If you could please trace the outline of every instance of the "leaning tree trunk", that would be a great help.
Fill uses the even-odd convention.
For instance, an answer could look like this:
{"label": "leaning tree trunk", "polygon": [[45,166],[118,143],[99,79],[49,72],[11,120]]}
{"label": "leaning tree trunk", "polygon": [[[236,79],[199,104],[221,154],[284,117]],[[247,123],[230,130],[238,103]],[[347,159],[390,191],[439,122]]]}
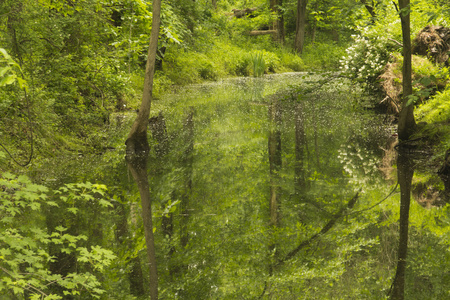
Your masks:
{"label": "leaning tree trunk", "polygon": [[412,52],[410,32],[410,11],[409,13],[410,0],[399,0],[400,15],[402,28],[403,44],[403,93],[402,108],[400,112],[398,124],[398,135],[400,140],[408,140],[414,132],[416,125],[414,117],[414,104],[407,105],[410,95],[412,95],[412,65],[411,56]]}
{"label": "leaning tree trunk", "polygon": [[303,49],[305,37],[306,13],[307,0],[298,0],[297,3],[297,12],[296,25],[295,46],[296,51],[300,54],[303,52]]}
{"label": "leaning tree trunk", "polygon": [[152,300],[158,299],[158,282],[155,249],[153,231],[151,203],[150,197],[149,184],[147,173],[147,166],[149,147],[147,136],[147,130],[151,104],[154,72],[155,69],[156,55],[160,25],[160,20],[161,0],[153,0],[152,27],[145,74],[144,87],[142,101],[137,118],[134,122],[126,141],[126,158],[130,172],[137,184],[141,198],[142,210],[142,214],[150,273],[150,296]]}

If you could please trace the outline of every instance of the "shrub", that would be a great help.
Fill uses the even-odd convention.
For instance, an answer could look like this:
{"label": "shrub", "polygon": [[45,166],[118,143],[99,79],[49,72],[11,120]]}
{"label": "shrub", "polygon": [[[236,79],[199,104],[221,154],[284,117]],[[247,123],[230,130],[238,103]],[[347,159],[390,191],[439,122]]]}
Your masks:
{"label": "shrub", "polygon": [[350,47],[346,49],[346,56],[342,57],[341,64],[341,70],[348,76],[353,79],[360,81],[364,81],[371,84],[375,82],[378,77],[382,72],[389,59],[389,57],[392,47],[386,36],[368,34],[366,35],[353,35],[354,42]]}

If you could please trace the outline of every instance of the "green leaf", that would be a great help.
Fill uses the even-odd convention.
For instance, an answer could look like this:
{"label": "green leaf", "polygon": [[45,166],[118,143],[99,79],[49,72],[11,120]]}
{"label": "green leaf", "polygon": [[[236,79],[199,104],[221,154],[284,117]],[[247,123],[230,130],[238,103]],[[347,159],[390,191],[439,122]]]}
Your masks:
{"label": "green leaf", "polygon": [[9,85],[15,82],[16,78],[16,75],[10,75],[12,74],[8,75],[4,77],[0,80],[0,87],[4,86]]}

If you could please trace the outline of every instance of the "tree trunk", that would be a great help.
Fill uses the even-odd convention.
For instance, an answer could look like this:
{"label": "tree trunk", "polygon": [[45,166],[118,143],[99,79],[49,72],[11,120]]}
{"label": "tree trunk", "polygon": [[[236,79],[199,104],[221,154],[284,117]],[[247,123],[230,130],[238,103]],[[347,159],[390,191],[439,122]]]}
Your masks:
{"label": "tree trunk", "polygon": [[[130,285],[130,293],[134,296],[138,297],[144,295],[145,293],[143,281],[143,276],[139,256],[133,256],[127,264],[131,266],[128,274],[128,278]],[[118,244],[126,243],[126,247],[129,247],[130,243],[127,243],[127,239],[129,234],[128,221],[128,215],[127,211],[125,207],[121,202],[117,202],[114,206],[114,210],[119,215],[119,219],[116,225],[115,238]],[[127,251],[131,251],[128,248]]]}
{"label": "tree trunk", "polygon": [[282,5],[282,0],[270,0],[270,8],[271,10],[275,15],[277,19],[274,21],[272,26],[273,32],[273,40],[276,42],[280,43],[284,43],[285,36],[284,27],[284,18],[283,13],[280,8]]}
{"label": "tree trunk", "polygon": [[372,24],[374,24],[376,20],[376,13],[374,9],[374,1],[372,0],[372,5],[367,4],[367,0],[360,0],[360,1],[365,7],[371,16],[372,22]]}
{"label": "tree trunk", "polygon": [[181,227],[181,245],[183,248],[187,246],[189,239],[188,228],[189,210],[189,202],[191,196],[192,184],[193,151],[194,145],[194,108],[189,106],[189,110],[186,117],[183,128],[183,133],[184,151],[182,155],[183,181],[181,189],[181,193],[180,197],[181,201],[182,218]]}
{"label": "tree trunk", "polygon": [[147,172],[147,166],[149,147],[147,136],[147,129],[152,97],[153,82],[160,25],[160,20],[161,0],[156,0],[153,2],[152,23],[152,27],[148,55],[146,66],[143,95],[141,104],[137,118],[134,122],[126,141],[126,158],[130,172],[137,184],[141,198],[142,210],[142,214],[150,273],[150,296],[152,300],[158,299],[158,281],[154,240],[152,218],[151,202]]}
{"label": "tree trunk", "polygon": [[304,150],[306,137],[304,127],[304,120],[303,103],[299,102],[295,104],[295,154],[296,158],[295,171],[295,188],[297,193],[304,192],[305,186],[306,188],[304,165]]}
{"label": "tree trunk", "polygon": [[402,28],[403,44],[403,93],[402,108],[399,115],[398,128],[398,135],[400,140],[408,140],[414,132],[416,127],[414,116],[414,104],[407,105],[410,95],[412,95],[412,72],[411,49],[410,24],[410,0],[399,0],[400,15]]}
{"label": "tree trunk", "polygon": [[306,12],[307,0],[297,0],[297,12],[296,25],[295,46],[296,51],[300,54],[302,54],[303,50],[304,43],[305,37],[306,14]]}
{"label": "tree trunk", "polygon": [[411,184],[414,171],[413,164],[408,154],[400,152],[398,158],[397,168],[398,172],[398,181],[400,186],[401,192],[400,217],[399,223],[400,227],[398,255],[397,268],[391,291],[390,299],[395,300],[404,300],[405,275],[408,241],[409,214],[410,202]]}
{"label": "tree trunk", "polygon": [[274,226],[278,226],[279,222],[279,203],[278,199],[280,181],[279,178],[279,172],[281,169],[282,162],[281,153],[281,133],[280,129],[282,120],[281,119],[281,113],[280,104],[276,102],[269,106],[269,119],[271,128],[269,132],[268,143],[269,156],[270,174],[270,224]]}
{"label": "tree trunk", "polygon": [[284,44],[285,40],[284,18],[284,15],[282,10],[281,9],[281,8],[283,4],[283,0],[278,0],[276,9],[278,18],[277,19],[277,42],[281,44]]}

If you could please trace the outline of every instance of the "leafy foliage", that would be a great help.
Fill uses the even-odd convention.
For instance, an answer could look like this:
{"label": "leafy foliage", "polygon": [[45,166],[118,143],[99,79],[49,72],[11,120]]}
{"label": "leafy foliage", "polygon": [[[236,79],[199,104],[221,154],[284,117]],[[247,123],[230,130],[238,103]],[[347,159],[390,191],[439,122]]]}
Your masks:
{"label": "leafy foliage", "polygon": [[[82,271],[64,275],[51,272],[49,268],[49,263],[57,263],[56,258],[48,250],[49,245],[59,247],[60,251],[68,254],[73,253],[77,255],[80,270],[85,265],[100,271],[107,267],[115,257],[110,250],[95,246],[89,249],[79,245],[88,238],[83,235],[74,235],[66,233],[67,228],[58,225],[53,232],[47,232],[44,221],[40,214],[50,207],[57,207],[61,201],[49,196],[50,190],[44,186],[34,184],[25,176],[15,176],[9,173],[4,173],[0,179],[0,213],[1,217],[0,230],[0,271],[1,275],[0,294],[5,295],[27,295],[33,299],[63,299],[65,295],[75,295],[88,294],[95,298],[99,298],[104,292],[97,277],[89,271]],[[95,193],[103,193],[105,186],[88,184],[67,185],[58,191],[61,200],[93,201]],[[53,286],[59,286],[64,289],[61,294],[52,292]],[[111,205],[104,200],[99,200],[102,205]]]}

